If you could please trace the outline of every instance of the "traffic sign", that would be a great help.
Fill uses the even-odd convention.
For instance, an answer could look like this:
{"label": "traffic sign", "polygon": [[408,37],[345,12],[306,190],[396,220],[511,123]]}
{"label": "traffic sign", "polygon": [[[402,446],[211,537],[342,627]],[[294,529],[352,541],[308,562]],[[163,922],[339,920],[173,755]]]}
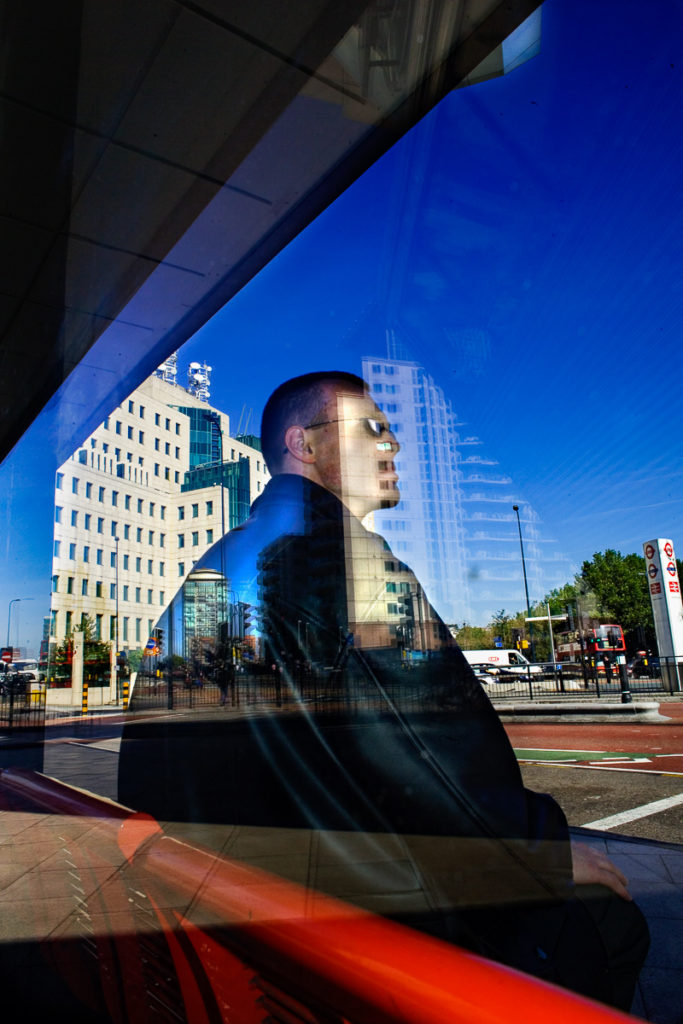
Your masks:
{"label": "traffic sign", "polygon": [[653,559],[655,552],[655,550],[652,544],[647,544],[645,548],[645,554],[648,559]]}
{"label": "traffic sign", "polygon": [[672,577],[677,575],[677,568],[675,562],[671,561],[666,566],[667,571]]}
{"label": "traffic sign", "polygon": [[650,564],[649,568],[648,569],[648,573],[653,580],[656,576],[658,571],[656,566],[654,564]]}
{"label": "traffic sign", "polygon": [[666,555],[669,559],[672,559],[674,554],[673,550],[673,546],[670,541],[667,541],[664,546],[664,551]]}

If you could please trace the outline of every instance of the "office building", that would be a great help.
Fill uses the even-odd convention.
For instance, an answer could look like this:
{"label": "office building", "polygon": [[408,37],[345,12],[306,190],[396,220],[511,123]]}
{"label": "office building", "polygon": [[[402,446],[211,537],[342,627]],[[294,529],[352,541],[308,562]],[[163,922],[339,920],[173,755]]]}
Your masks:
{"label": "office building", "polygon": [[519,506],[530,595],[532,603],[573,576],[568,560],[540,535],[539,518],[529,503],[519,496],[509,475],[501,470],[496,460],[487,455],[478,436],[461,436],[455,411],[439,386],[421,365],[409,359],[371,357],[363,358],[362,373],[378,406],[384,411],[401,446],[396,462],[402,501],[396,508],[374,513],[374,529],[386,537],[393,551],[414,570],[436,610],[447,623],[485,625],[500,609],[512,614],[524,608],[525,602],[515,504]]}
{"label": "office building", "polygon": [[88,615],[98,639],[113,641],[119,650],[143,648],[154,625],[200,557],[227,530],[245,519],[250,506],[269,478],[256,437],[242,440],[230,436],[228,416],[208,404],[208,379],[197,381],[197,374],[209,369],[193,364],[195,392],[176,383],[176,365],[174,359],[136,389],[80,446],[56,473],[50,636],[60,643]]}

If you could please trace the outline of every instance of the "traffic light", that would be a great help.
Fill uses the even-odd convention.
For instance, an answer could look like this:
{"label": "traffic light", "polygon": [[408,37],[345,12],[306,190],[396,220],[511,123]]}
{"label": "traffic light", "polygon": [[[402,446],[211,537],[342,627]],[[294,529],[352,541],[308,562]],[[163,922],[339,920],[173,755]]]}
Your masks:
{"label": "traffic light", "polygon": [[241,636],[243,637],[248,634],[253,627],[253,620],[254,608],[249,602],[241,602]]}
{"label": "traffic light", "polygon": [[164,640],[164,632],[163,628],[156,627],[155,634],[157,642],[157,646],[160,652],[163,650]]}

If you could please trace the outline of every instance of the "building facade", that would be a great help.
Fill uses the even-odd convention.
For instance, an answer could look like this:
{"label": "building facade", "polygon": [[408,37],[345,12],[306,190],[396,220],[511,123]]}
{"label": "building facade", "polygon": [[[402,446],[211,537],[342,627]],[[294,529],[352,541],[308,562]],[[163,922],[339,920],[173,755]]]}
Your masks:
{"label": "building facade", "polygon": [[246,443],[230,436],[227,416],[172,380],[156,374],[138,387],[59,468],[56,477],[50,637],[60,643],[88,616],[92,621],[96,638],[113,641],[117,650],[142,649],[158,619],[199,558],[225,531],[246,518],[250,506],[269,479],[256,438]]}
{"label": "building facade", "polygon": [[444,620],[449,623],[462,622],[468,613],[469,599],[464,542],[463,507],[458,470],[459,444],[455,415],[443,392],[421,366],[409,360],[368,357],[363,360],[362,373],[379,408],[384,411],[401,446],[395,462],[399,474],[400,504],[394,510],[375,512],[374,523],[378,531],[387,538],[394,553],[410,565],[420,580],[429,599]]}
{"label": "building facade", "polygon": [[485,625],[500,609],[512,614],[526,607],[515,505],[519,508],[531,602],[540,600],[548,591],[565,583],[573,574],[572,567],[553,541],[541,537],[539,518],[530,504],[518,495],[511,477],[486,453],[479,437],[460,435],[456,413],[438,385],[422,366],[410,359],[364,357],[361,371],[377,404],[386,414],[401,448],[396,460],[402,501],[395,509],[374,513],[374,528],[387,538],[393,551],[414,570],[436,610],[447,623]]}

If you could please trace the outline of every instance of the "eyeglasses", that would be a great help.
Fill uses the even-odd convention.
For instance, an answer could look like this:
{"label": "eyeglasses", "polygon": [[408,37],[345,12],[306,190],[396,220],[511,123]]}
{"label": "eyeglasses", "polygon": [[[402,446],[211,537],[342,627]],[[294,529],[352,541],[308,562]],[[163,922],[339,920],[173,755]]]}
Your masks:
{"label": "eyeglasses", "polygon": [[[305,429],[311,429],[335,423],[344,422],[362,422],[370,435],[376,438],[381,437],[383,433],[391,433],[390,428],[388,424],[370,417],[361,417],[349,419],[335,419],[328,421],[322,421],[308,425]],[[389,443],[387,447],[392,447]]]}

